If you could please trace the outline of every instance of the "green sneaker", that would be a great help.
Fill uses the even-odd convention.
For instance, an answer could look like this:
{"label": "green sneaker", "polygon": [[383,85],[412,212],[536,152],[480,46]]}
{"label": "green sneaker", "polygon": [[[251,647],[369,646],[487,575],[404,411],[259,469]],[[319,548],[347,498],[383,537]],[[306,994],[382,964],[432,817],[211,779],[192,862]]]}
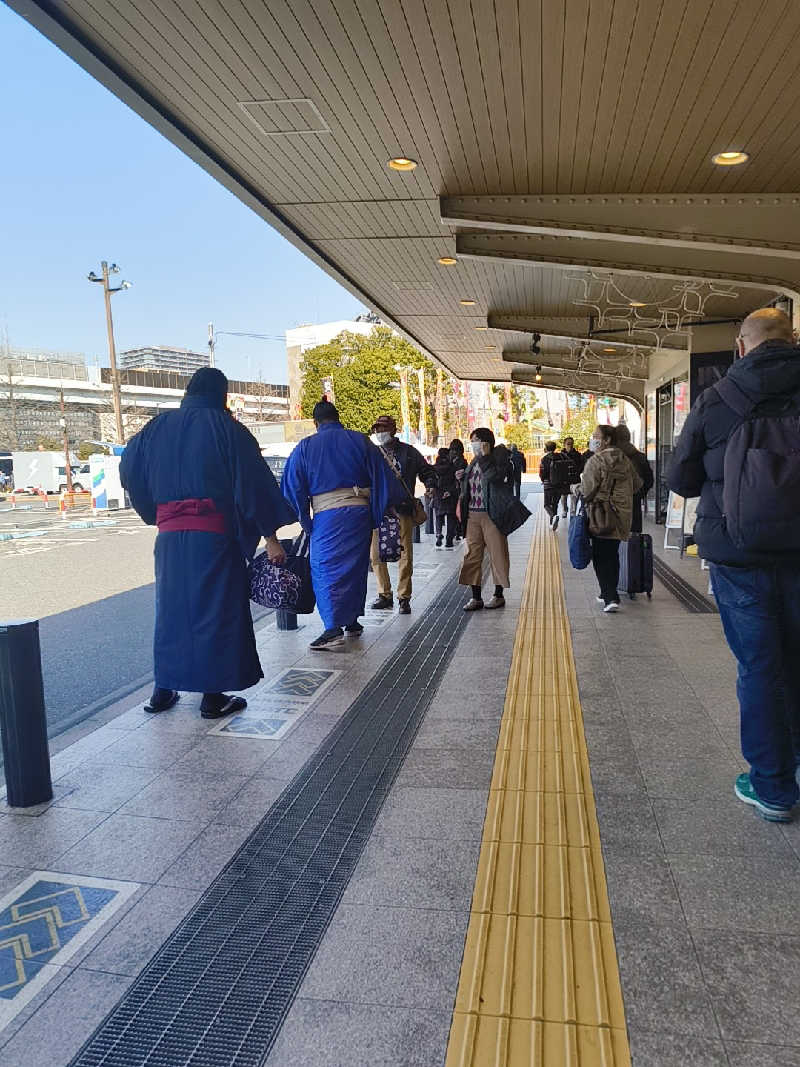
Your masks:
{"label": "green sneaker", "polygon": [[792,809],[773,805],[763,801],[757,796],[751,782],[749,773],[745,772],[738,776],[735,783],[735,794],[743,803],[753,806],[758,814],[767,821],[778,822],[789,822],[792,818]]}

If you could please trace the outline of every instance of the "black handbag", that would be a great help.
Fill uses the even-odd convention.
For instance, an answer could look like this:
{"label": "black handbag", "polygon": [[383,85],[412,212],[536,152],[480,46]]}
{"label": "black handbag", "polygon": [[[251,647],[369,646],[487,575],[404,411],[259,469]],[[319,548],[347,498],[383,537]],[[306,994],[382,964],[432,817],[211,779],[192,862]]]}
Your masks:
{"label": "black handbag", "polygon": [[303,532],[294,540],[281,540],[281,544],[284,548],[287,556],[285,566],[300,579],[301,587],[297,603],[291,610],[297,614],[312,614],[317,604],[312,582],[310,560],[310,544],[308,536]]}
{"label": "black handbag", "polygon": [[522,526],[531,517],[531,512],[513,493],[506,484],[489,486],[488,516],[504,536],[508,536]]}

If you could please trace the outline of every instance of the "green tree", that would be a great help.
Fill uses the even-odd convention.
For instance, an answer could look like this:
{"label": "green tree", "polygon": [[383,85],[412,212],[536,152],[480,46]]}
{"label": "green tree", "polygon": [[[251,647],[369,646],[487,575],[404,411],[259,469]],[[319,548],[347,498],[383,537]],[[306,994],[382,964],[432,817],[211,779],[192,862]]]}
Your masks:
{"label": "green tree", "polygon": [[504,437],[509,445],[516,444],[519,449],[523,451],[530,451],[532,447],[531,427],[526,423],[507,423],[505,429]]}
{"label": "green tree", "polygon": [[[317,346],[304,353],[302,368],[301,414],[310,419],[314,406],[325,392],[324,383],[326,378],[331,379],[336,402],[343,424],[352,429],[369,432],[378,414],[391,414],[401,426],[399,376],[398,367],[425,368],[426,420],[429,439],[434,427],[433,414],[436,374],[432,363],[407,341],[397,336],[389,327],[377,326],[368,336],[345,331],[326,344]],[[411,425],[415,430],[419,422],[419,388],[416,374],[409,372],[409,393]]]}
{"label": "green tree", "polygon": [[88,441],[85,441],[80,443],[77,449],[77,455],[80,460],[85,461],[89,459],[91,455],[100,454],[107,455],[110,453],[107,448]]}
{"label": "green tree", "polygon": [[561,432],[561,441],[570,436],[574,438],[576,448],[580,451],[585,451],[588,446],[588,441],[597,423],[595,412],[587,407],[582,410],[573,412],[571,418],[565,423]]}

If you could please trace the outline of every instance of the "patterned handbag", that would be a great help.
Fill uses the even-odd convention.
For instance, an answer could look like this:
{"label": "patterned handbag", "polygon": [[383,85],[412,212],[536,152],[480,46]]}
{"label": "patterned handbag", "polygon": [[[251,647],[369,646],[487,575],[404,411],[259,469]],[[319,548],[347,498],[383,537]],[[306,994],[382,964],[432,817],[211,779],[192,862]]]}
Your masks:
{"label": "patterned handbag", "polygon": [[400,521],[395,517],[388,517],[383,519],[378,531],[379,560],[385,563],[398,561],[401,557],[403,550]]}
{"label": "patterned handbag", "polygon": [[266,552],[262,552],[254,558],[248,572],[250,595],[250,599],[265,608],[296,610],[302,591],[302,579],[286,567],[271,563]]}

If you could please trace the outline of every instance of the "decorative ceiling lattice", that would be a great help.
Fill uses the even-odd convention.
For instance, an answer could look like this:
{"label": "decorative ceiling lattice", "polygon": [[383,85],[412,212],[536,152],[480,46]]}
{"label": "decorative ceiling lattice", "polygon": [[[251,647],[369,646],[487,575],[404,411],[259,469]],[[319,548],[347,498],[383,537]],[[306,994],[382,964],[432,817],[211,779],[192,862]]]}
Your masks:
{"label": "decorative ceiling lattice", "polygon": [[663,347],[688,347],[691,326],[704,318],[707,303],[712,298],[738,300],[740,293],[730,286],[717,282],[688,279],[676,283],[672,288],[675,295],[665,300],[650,302],[640,301],[624,292],[613,275],[590,272],[586,275],[575,277],[572,281],[581,288],[579,294],[572,302],[577,306],[593,312],[593,332],[600,332],[622,326],[630,337],[649,337],[650,341],[648,347],[657,350]]}

